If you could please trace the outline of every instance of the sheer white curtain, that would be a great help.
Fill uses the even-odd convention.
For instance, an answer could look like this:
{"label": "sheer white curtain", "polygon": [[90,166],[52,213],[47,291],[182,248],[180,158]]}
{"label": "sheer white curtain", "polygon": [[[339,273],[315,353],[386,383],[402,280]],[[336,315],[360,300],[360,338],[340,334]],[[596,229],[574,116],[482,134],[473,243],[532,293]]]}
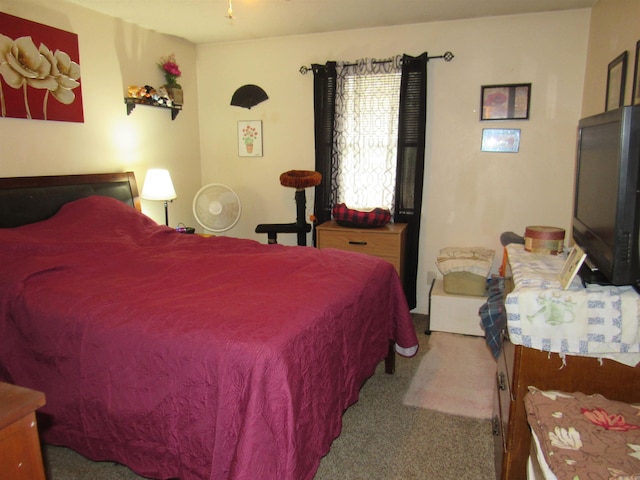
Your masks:
{"label": "sheer white curtain", "polygon": [[401,55],[384,61],[364,59],[352,64],[336,63],[337,82],[336,87],[334,153],[336,157],[337,172],[335,172],[337,203],[346,203],[349,207],[362,209],[378,207],[389,208],[393,214],[396,178],[399,100],[401,79]]}

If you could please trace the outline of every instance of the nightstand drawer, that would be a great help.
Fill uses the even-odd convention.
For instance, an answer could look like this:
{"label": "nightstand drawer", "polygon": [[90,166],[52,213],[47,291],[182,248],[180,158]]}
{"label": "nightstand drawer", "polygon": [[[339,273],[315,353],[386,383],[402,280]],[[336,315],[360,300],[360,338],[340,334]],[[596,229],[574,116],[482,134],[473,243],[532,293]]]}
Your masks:
{"label": "nightstand drawer", "polygon": [[331,248],[367,254],[386,260],[393,265],[401,278],[403,270],[406,224],[390,224],[380,227],[368,229],[348,228],[339,226],[335,222],[331,221],[318,226],[316,230],[318,249]]}
{"label": "nightstand drawer", "polygon": [[341,231],[323,232],[319,234],[319,248],[333,248],[370,254],[376,256],[393,258],[398,256],[401,248],[400,238],[396,236],[383,235],[362,231],[352,231]]}

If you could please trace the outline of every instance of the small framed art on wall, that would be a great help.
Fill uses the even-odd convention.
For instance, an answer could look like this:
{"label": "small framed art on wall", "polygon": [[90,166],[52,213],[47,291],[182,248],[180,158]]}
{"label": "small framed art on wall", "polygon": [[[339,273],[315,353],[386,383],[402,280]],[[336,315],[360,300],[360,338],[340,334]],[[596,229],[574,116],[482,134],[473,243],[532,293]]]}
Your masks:
{"label": "small framed art on wall", "polygon": [[247,157],[251,156],[260,157],[263,155],[262,148],[262,121],[238,121],[238,146],[239,156],[243,157]]}
{"label": "small framed art on wall", "polygon": [[520,129],[483,129],[482,138],[481,151],[486,152],[515,153],[519,152],[520,136]]}
{"label": "small framed art on wall", "polygon": [[624,105],[624,98],[627,63],[627,51],[625,51],[608,64],[607,84],[606,91],[605,111],[616,109]]}
{"label": "small framed art on wall", "polygon": [[524,84],[489,85],[481,87],[481,120],[525,120],[529,118],[529,113],[531,89],[531,83]]}

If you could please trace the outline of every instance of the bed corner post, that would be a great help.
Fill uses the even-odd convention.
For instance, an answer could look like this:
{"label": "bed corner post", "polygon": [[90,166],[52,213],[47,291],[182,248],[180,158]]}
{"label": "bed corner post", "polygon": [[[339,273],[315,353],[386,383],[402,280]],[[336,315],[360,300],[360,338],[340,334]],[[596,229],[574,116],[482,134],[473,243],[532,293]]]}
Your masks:
{"label": "bed corner post", "polygon": [[389,339],[389,348],[387,357],[385,359],[385,373],[389,374],[393,374],[395,371],[395,341]]}

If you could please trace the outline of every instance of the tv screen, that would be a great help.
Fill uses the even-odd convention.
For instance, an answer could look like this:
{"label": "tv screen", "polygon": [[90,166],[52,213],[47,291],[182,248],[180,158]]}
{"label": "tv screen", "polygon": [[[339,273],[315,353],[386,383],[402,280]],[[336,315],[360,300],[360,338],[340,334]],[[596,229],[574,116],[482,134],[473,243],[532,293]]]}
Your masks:
{"label": "tv screen", "polygon": [[638,182],[638,165],[640,161],[640,106],[622,108],[583,119],[579,123],[578,133],[577,162],[574,203],[573,238],[586,252],[590,269],[581,271],[581,275],[586,282],[609,283],[616,285],[637,285],[640,278],[638,233],[639,229]]}
{"label": "tv screen", "polygon": [[596,126],[582,128],[581,135],[579,172],[577,176],[576,207],[575,218],[588,227],[590,231],[598,240],[606,245],[609,250],[601,251],[609,263],[612,259],[611,255],[615,246],[615,224],[618,188],[618,171],[615,159],[619,157],[620,142],[617,134],[620,126],[618,122],[614,122]]}

